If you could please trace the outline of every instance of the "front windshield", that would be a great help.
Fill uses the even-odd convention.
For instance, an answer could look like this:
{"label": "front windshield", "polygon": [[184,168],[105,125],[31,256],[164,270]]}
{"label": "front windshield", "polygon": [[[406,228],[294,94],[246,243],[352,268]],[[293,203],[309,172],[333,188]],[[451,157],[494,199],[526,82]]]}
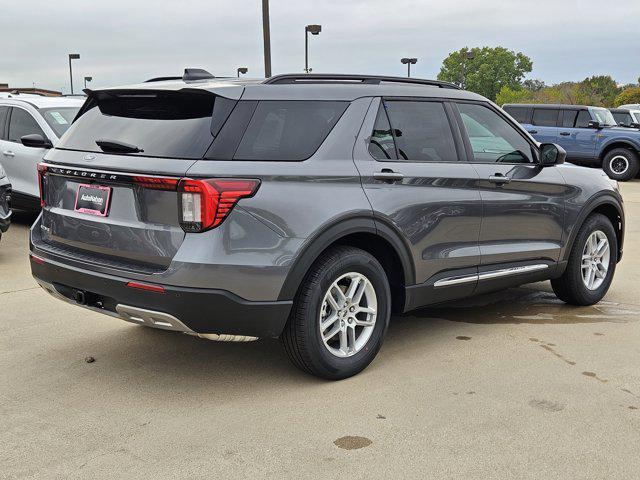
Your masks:
{"label": "front windshield", "polygon": [[610,111],[604,108],[592,108],[591,111],[595,118],[601,125],[608,126],[616,126],[617,124],[613,116]]}
{"label": "front windshield", "polygon": [[71,124],[77,113],[80,107],[76,107],[43,108],[39,110],[45,120],[59,138],[64,134]]}

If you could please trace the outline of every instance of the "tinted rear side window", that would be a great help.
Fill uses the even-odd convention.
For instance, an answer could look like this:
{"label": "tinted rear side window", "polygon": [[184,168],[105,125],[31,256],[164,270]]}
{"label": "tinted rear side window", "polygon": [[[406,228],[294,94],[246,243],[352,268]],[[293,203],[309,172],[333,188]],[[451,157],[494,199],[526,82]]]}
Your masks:
{"label": "tinted rear side window", "polygon": [[330,132],[348,106],[348,102],[330,101],[260,101],[257,106],[233,159],[242,160],[294,161],[304,160],[313,155]]}
{"label": "tinted rear side window", "polygon": [[562,121],[561,125],[566,128],[570,128],[574,127],[575,123],[576,115],[577,117],[578,111],[576,110],[564,110],[563,113]]}
{"label": "tinted rear side window", "polygon": [[4,106],[0,106],[0,139],[4,140],[5,138],[6,140],[6,120],[8,115],[9,109],[9,107]]}
{"label": "tinted rear side window", "polygon": [[193,159],[202,158],[213,139],[211,131],[213,110],[216,96],[207,92],[197,93],[150,91],[115,91],[111,92],[98,92],[98,97],[93,103],[72,125],[56,148],[99,152],[103,151],[95,142],[100,139],[126,143],[138,147],[144,151],[132,155]]}
{"label": "tinted rear side window", "polygon": [[507,113],[513,117],[517,122],[522,123],[526,123],[530,120],[528,118],[529,108],[523,107],[508,106],[504,108]]}
{"label": "tinted rear side window", "polygon": [[553,127],[557,126],[557,121],[559,113],[559,110],[547,109],[534,109],[533,118],[533,124],[537,126],[551,126]]}
{"label": "tinted rear side window", "polygon": [[413,101],[387,101],[385,105],[388,113],[391,126],[396,142],[399,160],[433,162],[457,161],[458,159],[452,132],[443,104],[439,102]]}
{"label": "tinted rear side window", "polygon": [[382,103],[379,108],[374,127],[371,137],[369,147],[370,154],[377,160],[393,160],[397,159],[395,144],[388,117],[384,106]]}

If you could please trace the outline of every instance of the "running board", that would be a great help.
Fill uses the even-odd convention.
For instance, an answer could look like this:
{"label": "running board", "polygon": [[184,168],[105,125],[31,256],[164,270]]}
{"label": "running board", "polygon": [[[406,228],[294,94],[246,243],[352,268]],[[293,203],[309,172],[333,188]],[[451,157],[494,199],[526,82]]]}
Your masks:
{"label": "running board", "polygon": [[470,275],[449,277],[439,280],[434,283],[434,287],[437,288],[462,284],[479,281],[494,279],[514,275],[539,271],[547,269],[550,266],[546,264],[538,264],[534,265],[530,265],[514,267],[479,273]]}

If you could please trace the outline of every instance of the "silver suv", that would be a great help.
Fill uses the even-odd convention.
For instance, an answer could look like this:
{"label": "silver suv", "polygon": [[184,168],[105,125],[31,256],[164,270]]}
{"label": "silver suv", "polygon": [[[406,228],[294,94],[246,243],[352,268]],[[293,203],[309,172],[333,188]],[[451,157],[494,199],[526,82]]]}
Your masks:
{"label": "silver suv", "polygon": [[552,144],[538,144],[520,125],[487,99],[441,82],[401,78],[348,75],[281,75],[262,81],[227,81],[187,70],[183,79],[91,91],[75,122],[39,167],[43,212],[31,229],[31,265],[34,278],[53,296],[133,323],[215,339],[244,341],[262,337],[279,337],[295,366],[323,378],[340,379],[358,373],[372,361],[382,344],[392,312],[404,312],[428,305],[525,283],[551,279],[556,294],[566,302],[582,306],[598,302],[607,291],[622,253],[624,216],[618,185],[602,172],[564,164],[564,150]]}

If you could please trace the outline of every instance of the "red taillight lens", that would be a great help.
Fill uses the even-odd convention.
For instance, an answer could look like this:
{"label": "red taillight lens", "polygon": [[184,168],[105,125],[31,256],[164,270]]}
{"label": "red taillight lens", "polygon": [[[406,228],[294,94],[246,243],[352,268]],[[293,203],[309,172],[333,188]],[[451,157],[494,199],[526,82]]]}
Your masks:
{"label": "red taillight lens", "polygon": [[165,292],[164,287],[158,285],[154,285],[136,282],[131,281],[126,284],[127,287],[135,289],[164,294]]}
{"label": "red taillight lens", "polygon": [[216,227],[222,223],[239,199],[253,196],[259,187],[260,181],[255,179],[216,179],[203,180],[183,179],[178,184],[180,216],[180,225],[187,232],[201,232]]}
{"label": "red taillight lens", "polygon": [[41,207],[42,209],[45,205],[45,200],[44,195],[45,189],[44,187],[45,175],[47,171],[47,166],[42,163],[37,163],[38,181],[40,197],[40,201]]}
{"label": "red taillight lens", "polygon": [[132,178],[134,184],[143,188],[174,191],[176,190],[179,180],[174,178],[150,177],[140,176],[136,176]]}

